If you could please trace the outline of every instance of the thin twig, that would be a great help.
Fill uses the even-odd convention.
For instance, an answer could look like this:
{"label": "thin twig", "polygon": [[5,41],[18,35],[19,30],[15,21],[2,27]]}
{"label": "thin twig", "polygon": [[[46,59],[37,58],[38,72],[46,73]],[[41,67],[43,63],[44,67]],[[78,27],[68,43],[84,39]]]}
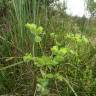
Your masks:
{"label": "thin twig", "polygon": [[9,65],[5,67],[2,67],[0,70],[1,71],[2,71],[7,69],[18,65],[24,63],[24,61],[20,61],[22,62],[18,62],[14,64]]}

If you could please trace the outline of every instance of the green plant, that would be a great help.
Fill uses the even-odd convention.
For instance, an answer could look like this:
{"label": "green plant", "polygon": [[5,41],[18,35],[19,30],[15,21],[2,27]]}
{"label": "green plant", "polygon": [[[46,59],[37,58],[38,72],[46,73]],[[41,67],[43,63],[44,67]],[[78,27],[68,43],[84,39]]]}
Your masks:
{"label": "green plant", "polygon": [[[56,79],[62,81],[64,81],[64,79],[73,92],[75,96],[77,96],[76,92],[74,90],[67,80],[68,79],[65,79],[61,73],[56,71],[55,70],[56,69],[59,67],[59,68],[62,67],[62,64],[66,59],[67,58],[71,55],[74,57],[78,58],[79,59],[77,56],[78,52],[77,54],[76,51],[69,47],[60,47],[60,45],[56,39],[57,36],[53,33],[50,34],[51,36],[54,40],[56,45],[51,48],[51,50],[52,54],[49,56],[47,56],[43,54],[42,53],[41,57],[38,57],[37,55],[37,58],[33,52],[33,56],[32,57],[31,53],[24,56],[23,58],[24,62],[28,62],[28,61],[30,62],[31,60],[34,61],[34,64],[36,67],[40,72],[39,72],[40,74],[38,75],[37,73],[37,84],[36,91],[37,93],[40,92],[41,96],[46,95],[48,95],[49,89],[48,91],[48,86],[50,79]],[[27,23],[26,26],[31,33],[32,35],[33,33],[34,38],[33,36],[34,40],[33,38],[33,44],[38,43],[40,43],[42,39],[40,35],[42,33],[43,29],[42,27],[37,27],[37,25],[33,24],[32,24]],[[71,36],[67,35],[69,36],[65,36],[69,39],[70,37],[71,39],[76,41],[76,42],[80,41],[80,43],[83,42],[87,43],[89,41],[84,37],[82,38],[78,35],[74,37],[73,35]],[[53,72],[52,72],[53,70],[55,71]],[[40,45],[39,47],[41,47]],[[67,63],[69,63],[68,61]],[[36,94],[35,92],[34,94]],[[34,48],[33,49],[34,51]]]}
{"label": "green plant", "polygon": [[[31,34],[32,46],[32,50],[34,50],[30,53],[26,53],[23,57],[18,58],[20,57],[16,58],[19,59],[23,59],[23,61],[18,62],[14,64],[4,67],[1,68],[0,71],[6,70],[12,67],[19,65],[23,63],[25,64],[29,64],[32,63],[32,65],[30,66],[34,67],[34,70],[38,72],[35,74],[36,78],[36,82],[35,90],[33,93],[33,95],[39,95],[44,96],[50,94],[52,94],[51,89],[52,89],[50,86],[50,82],[53,83],[55,82],[55,86],[59,85],[58,84],[59,81],[59,83],[61,82],[68,85],[67,86],[68,90],[72,89],[71,90],[75,96],[78,96],[75,90],[79,90],[79,88],[75,88],[75,87],[71,82],[73,81],[70,79],[74,78],[75,80],[79,79],[83,81],[84,82],[81,82],[82,85],[86,84],[86,86],[92,86],[88,83],[85,83],[84,79],[85,80],[90,78],[90,80],[86,82],[91,82],[92,78],[91,80],[92,72],[88,70],[90,70],[90,67],[87,65],[85,63],[82,65],[82,62],[85,62],[85,58],[86,59],[86,61],[89,56],[90,50],[90,46],[91,46],[89,41],[84,35],[78,34],[66,34],[64,39],[65,45],[64,45],[58,40],[58,36],[54,33],[51,33],[50,36],[53,40],[54,41],[54,45],[50,48],[51,52],[51,54],[50,55],[46,55],[43,50],[43,46],[41,46],[43,41],[43,33],[44,31],[42,27],[35,24],[28,23],[24,26],[29,30],[27,31]],[[38,51],[35,48],[36,45],[38,45],[38,48],[42,50],[42,51],[41,55],[37,54],[35,54],[35,51]],[[80,71],[81,69],[80,67],[84,66],[85,65],[85,69],[83,73]],[[16,57],[9,57],[11,58],[6,58],[6,61],[9,61],[15,58]],[[56,87],[57,93],[57,94],[61,94],[62,93],[57,91],[60,90]],[[67,68],[67,65],[71,66]],[[88,48],[88,49],[86,52],[85,50]],[[66,91],[63,88],[64,92]],[[90,89],[86,89],[89,90],[90,92]],[[86,73],[90,72],[89,73],[89,74]],[[79,75],[80,73],[81,75],[81,76]],[[71,91],[70,94],[72,94]],[[83,59],[82,57],[83,55]],[[70,77],[69,75],[70,73]],[[67,92],[66,93],[67,95]]]}
{"label": "green plant", "polygon": [[[0,20],[1,18],[0,25],[0,95],[14,95],[22,96],[20,95],[29,96],[39,95],[52,96],[72,96],[76,95],[81,96],[91,96],[96,95],[95,91],[96,79],[96,52],[96,44],[95,40],[96,30],[95,25],[96,27],[96,22],[95,18],[86,18],[86,16],[82,17],[74,16],[76,17],[70,16],[66,13],[64,4],[60,4],[57,0],[0,0]],[[94,10],[96,4],[95,4],[94,0],[87,0],[89,6],[87,7],[92,14],[95,15]],[[33,22],[33,24],[30,23]]]}

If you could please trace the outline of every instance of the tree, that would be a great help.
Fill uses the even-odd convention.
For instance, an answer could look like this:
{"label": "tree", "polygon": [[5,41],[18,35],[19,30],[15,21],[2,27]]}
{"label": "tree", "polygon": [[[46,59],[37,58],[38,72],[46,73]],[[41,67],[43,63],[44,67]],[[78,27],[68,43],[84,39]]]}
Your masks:
{"label": "tree", "polygon": [[92,17],[93,16],[96,14],[96,1],[94,0],[86,0],[87,4],[87,8],[89,11]]}

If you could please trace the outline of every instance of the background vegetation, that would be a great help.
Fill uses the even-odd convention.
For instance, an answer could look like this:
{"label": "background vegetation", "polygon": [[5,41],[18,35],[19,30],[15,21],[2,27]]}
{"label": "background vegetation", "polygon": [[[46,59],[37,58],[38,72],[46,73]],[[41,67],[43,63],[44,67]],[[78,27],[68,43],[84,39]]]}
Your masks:
{"label": "background vegetation", "polygon": [[87,8],[91,15],[90,18],[86,18],[86,16],[81,17],[75,16],[71,16],[66,14],[66,4],[65,2],[62,4],[57,1],[59,0],[0,0],[0,95],[7,96],[63,96],[96,96],[96,40],[96,16],[95,12],[96,8],[94,0],[86,0]]}

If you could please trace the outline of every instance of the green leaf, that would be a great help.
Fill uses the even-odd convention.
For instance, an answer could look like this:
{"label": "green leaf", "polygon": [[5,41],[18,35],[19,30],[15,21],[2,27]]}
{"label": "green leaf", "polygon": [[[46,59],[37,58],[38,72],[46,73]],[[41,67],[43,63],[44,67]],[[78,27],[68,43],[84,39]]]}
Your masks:
{"label": "green leaf", "polygon": [[58,73],[55,75],[55,78],[61,81],[63,81],[63,76]]}
{"label": "green leaf", "polygon": [[47,86],[48,84],[48,79],[44,78],[38,78],[37,82],[43,87]]}
{"label": "green leaf", "polygon": [[36,43],[41,42],[41,40],[42,40],[40,36],[35,36],[35,42],[38,42]]}
{"label": "green leaf", "polygon": [[51,49],[51,50],[53,53],[54,54],[58,53],[58,46],[53,46]]}
{"label": "green leaf", "polygon": [[32,32],[35,33],[36,31],[37,25],[36,24],[32,24],[28,23],[25,25],[26,27],[27,28]]}
{"label": "green leaf", "polygon": [[47,74],[46,73],[46,77],[52,79],[50,78],[54,78],[54,75],[51,73]]}
{"label": "green leaf", "polygon": [[55,56],[54,60],[58,62],[62,62],[64,59],[64,57],[60,55],[56,55],[58,56]]}
{"label": "green leaf", "polygon": [[55,38],[55,33],[50,33],[51,38]]}
{"label": "green leaf", "polygon": [[82,38],[85,43],[88,43],[89,41],[84,35]]}
{"label": "green leaf", "polygon": [[74,34],[76,35],[72,34],[67,34],[67,36],[66,37],[70,39],[78,42],[79,43],[83,43],[81,42],[88,43],[89,41],[84,35],[78,34]]}
{"label": "green leaf", "polygon": [[35,64],[37,67],[41,67],[45,66],[50,67],[54,66],[58,64],[59,63],[54,60],[51,60],[53,59],[49,56],[43,56],[39,58],[36,58],[35,60]]}
{"label": "green leaf", "polygon": [[69,48],[60,48],[59,53],[59,54],[64,55],[69,52],[68,49]]}
{"label": "green leaf", "polygon": [[49,80],[44,78],[38,78],[38,80],[36,81],[38,81],[37,85],[37,89],[41,94],[41,96],[47,96],[48,92],[47,85],[48,87]]}
{"label": "green leaf", "polygon": [[38,27],[36,31],[37,35],[41,34],[43,31],[43,27],[39,26],[41,27]]}
{"label": "green leaf", "polygon": [[32,54],[30,53],[26,53],[24,57],[23,55],[23,58],[24,62],[29,62],[33,60]]}

